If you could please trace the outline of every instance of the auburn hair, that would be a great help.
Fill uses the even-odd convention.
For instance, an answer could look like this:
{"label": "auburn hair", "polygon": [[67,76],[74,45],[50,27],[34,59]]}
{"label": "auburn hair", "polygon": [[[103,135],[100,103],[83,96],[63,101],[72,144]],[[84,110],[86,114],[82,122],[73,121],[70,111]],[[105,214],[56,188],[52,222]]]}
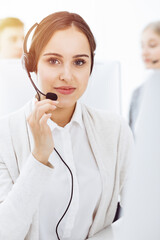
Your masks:
{"label": "auburn hair", "polygon": [[49,15],[42,20],[37,26],[32,38],[31,45],[29,50],[29,54],[31,54],[34,59],[34,70],[36,73],[37,64],[42,50],[46,45],[49,41],[54,33],[59,30],[64,30],[72,26],[74,26],[83,33],[84,33],[88,40],[90,46],[91,56],[91,68],[90,73],[92,72],[94,61],[94,53],[96,48],[96,44],[95,39],[90,29],[90,28],[83,18],[79,15],[75,13],[71,13],[66,11],[61,11],[63,12],[57,12]]}

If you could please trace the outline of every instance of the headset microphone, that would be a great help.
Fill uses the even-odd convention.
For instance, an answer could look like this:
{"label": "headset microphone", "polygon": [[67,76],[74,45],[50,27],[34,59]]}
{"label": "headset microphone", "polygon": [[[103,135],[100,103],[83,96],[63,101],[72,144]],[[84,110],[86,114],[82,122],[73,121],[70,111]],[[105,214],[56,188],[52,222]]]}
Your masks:
{"label": "headset microphone", "polygon": [[58,99],[58,96],[54,93],[48,92],[46,95],[46,97],[47,99],[56,100]]}
{"label": "headset microphone", "polygon": [[31,75],[29,71],[27,71],[29,78],[31,82],[37,93],[38,99],[40,102],[40,95],[41,93],[44,97],[45,95],[47,99],[50,99],[56,101],[58,98],[57,94],[50,92],[49,92],[46,94],[45,94],[39,90],[33,81],[31,77]]}

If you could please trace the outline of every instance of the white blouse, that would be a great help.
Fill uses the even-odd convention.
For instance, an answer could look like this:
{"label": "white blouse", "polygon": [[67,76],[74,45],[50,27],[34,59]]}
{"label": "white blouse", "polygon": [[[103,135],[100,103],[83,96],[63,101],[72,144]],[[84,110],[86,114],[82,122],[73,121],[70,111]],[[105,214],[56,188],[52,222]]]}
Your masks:
{"label": "white blouse", "polygon": [[[88,141],[87,135],[83,123],[81,106],[78,102],[73,116],[70,122],[64,128],[59,126],[49,119],[48,123],[51,129],[53,136],[55,147],[72,171],[74,180],[73,187],[73,196],[71,204],[65,216],[59,226],[58,231],[60,239],[81,240],[86,239],[88,232],[93,220],[94,214],[99,202],[102,190],[100,174],[92,151]],[[68,204],[71,193],[71,176],[68,170],[55,151],[54,150],[50,156],[49,161],[54,167],[53,175],[51,180],[48,184],[41,198],[39,209],[40,240],[50,240],[57,239],[55,229],[59,220],[62,216]],[[33,139],[30,131],[29,135],[31,142],[31,147],[33,147]]]}

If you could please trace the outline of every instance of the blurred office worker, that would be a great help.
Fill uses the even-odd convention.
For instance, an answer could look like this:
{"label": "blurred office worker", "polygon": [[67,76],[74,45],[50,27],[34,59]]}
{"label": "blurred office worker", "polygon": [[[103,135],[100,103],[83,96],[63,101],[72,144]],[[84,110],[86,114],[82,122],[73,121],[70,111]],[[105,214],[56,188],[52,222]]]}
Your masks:
{"label": "blurred office worker", "polygon": [[[34,91],[32,87],[27,79],[27,75],[22,67],[21,59],[23,52],[24,30],[24,23],[20,19],[12,17],[8,17],[6,18],[0,19],[0,116],[7,114],[16,110],[23,106],[33,95]],[[24,93],[26,94],[21,94]]]}
{"label": "blurred office worker", "polygon": [[0,58],[3,59],[13,59],[13,58],[17,59],[21,58],[23,52],[22,47],[23,47],[24,33],[24,24],[20,19],[12,17],[8,17],[6,18],[0,19]]}
{"label": "blurred office worker", "polygon": [[124,210],[125,216],[123,226],[122,237],[118,239],[127,240],[152,240],[150,239],[159,240],[160,238],[160,229],[159,225],[160,221],[160,190],[159,186],[160,180],[160,152],[159,148],[160,136],[159,126],[160,118],[160,79],[158,74],[156,74],[153,79],[148,79],[145,84],[141,106],[139,114],[136,125],[136,130],[135,134],[136,138],[136,155],[129,187],[128,188],[128,196],[126,202],[126,206]]}
{"label": "blurred office worker", "polygon": [[[142,59],[144,63],[145,68],[151,70],[152,70],[152,74],[149,76],[147,76],[147,79],[152,77],[152,79],[154,79],[154,75],[156,75],[160,73],[160,21],[155,21],[157,22],[152,22],[145,27],[142,33],[141,38]],[[137,120],[137,118],[139,114],[142,96],[142,92],[144,88],[145,83],[136,88],[133,94],[131,100],[130,108],[129,113],[129,124],[134,133],[135,131],[135,124]],[[151,71],[147,72],[150,73],[150,72]]]}

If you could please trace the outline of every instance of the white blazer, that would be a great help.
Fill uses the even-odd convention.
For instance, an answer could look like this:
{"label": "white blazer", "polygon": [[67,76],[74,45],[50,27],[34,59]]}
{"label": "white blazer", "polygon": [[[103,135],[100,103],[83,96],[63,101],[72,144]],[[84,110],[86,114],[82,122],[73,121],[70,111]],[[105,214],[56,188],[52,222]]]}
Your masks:
{"label": "white blazer", "polygon": [[[42,164],[36,160],[31,159],[30,141],[29,138],[26,119],[31,110],[31,102],[18,111],[1,119],[0,122],[0,239],[7,240],[39,240],[39,227],[38,206],[42,193],[54,170]],[[111,114],[101,110],[96,110],[88,107],[82,104],[82,115],[88,138],[100,172],[102,183],[102,193],[99,205],[89,232],[88,237],[96,236],[95,234],[111,224],[115,215],[119,194],[121,194],[125,184],[130,160],[130,155],[133,142],[132,134],[128,126],[122,118],[116,115]]]}

